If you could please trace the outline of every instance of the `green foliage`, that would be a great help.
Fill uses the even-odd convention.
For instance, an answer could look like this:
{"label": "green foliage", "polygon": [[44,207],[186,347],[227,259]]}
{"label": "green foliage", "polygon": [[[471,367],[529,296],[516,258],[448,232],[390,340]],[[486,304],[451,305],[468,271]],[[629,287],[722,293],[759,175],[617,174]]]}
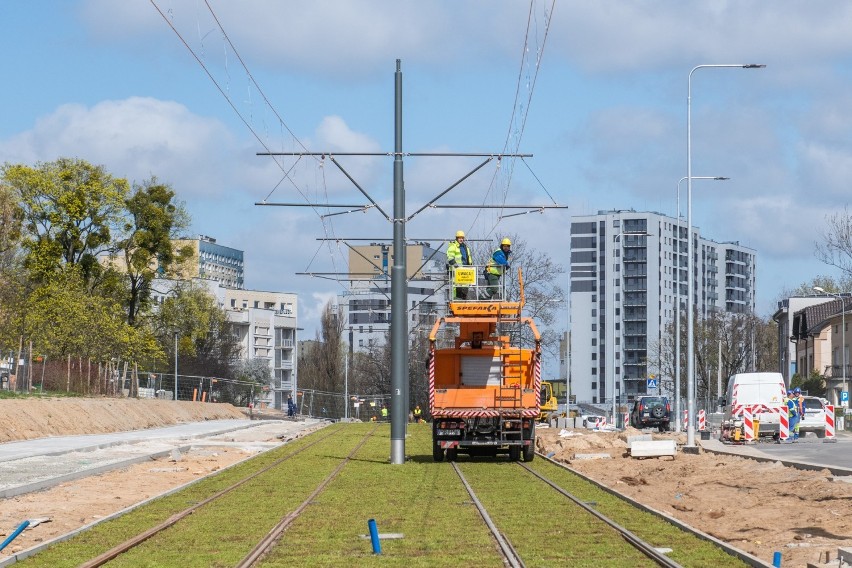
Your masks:
{"label": "green foliage", "polygon": [[27,251],[26,265],[37,279],[44,280],[60,269],[63,264],[79,265],[86,281],[101,269],[96,256],[107,249],[111,242],[111,235],[122,214],[128,189],[127,180],[112,177],[102,166],[95,166],[79,159],[61,158],[54,162],[40,163],[34,167],[6,164],[2,169],[2,178],[17,194],[23,217],[23,245]]}
{"label": "green foliage", "polygon": [[826,393],[826,384],[825,379],[817,370],[812,370],[810,374],[806,379],[797,373],[791,377],[790,388],[798,387],[810,396],[825,397]]}
{"label": "green foliage", "polygon": [[151,283],[158,274],[168,273],[175,262],[180,262],[182,258],[174,249],[172,242],[178,231],[186,227],[186,215],[182,206],[174,202],[175,192],[168,186],[157,182],[156,178],[152,178],[139,186],[135,186],[132,194],[126,201],[127,214],[122,227],[122,235],[117,244],[117,253],[123,262],[124,275],[127,281],[126,298],[128,323],[134,324],[139,313],[149,307],[151,292]]}
{"label": "green foliage", "polygon": [[176,287],[171,297],[166,298],[157,313],[147,318],[147,323],[160,344],[164,346],[170,361],[174,356],[174,334],[178,335],[178,354],[181,361],[182,373],[209,376],[231,376],[231,363],[238,354],[238,346],[230,331],[224,310],[218,307],[215,298],[208,293],[206,289],[188,282]]}

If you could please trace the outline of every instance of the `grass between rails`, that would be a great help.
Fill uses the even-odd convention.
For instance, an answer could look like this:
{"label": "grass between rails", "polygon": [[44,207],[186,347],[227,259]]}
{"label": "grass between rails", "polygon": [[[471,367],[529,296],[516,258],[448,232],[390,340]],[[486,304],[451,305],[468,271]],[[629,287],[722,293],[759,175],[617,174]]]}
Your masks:
{"label": "grass between rails", "polygon": [[[319,443],[307,452],[327,443],[329,449],[343,442],[337,437],[344,433],[345,426],[333,426],[303,438],[299,439],[277,449],[262,454],[199,482],[183,490],[156,500],[115,519],[100,524],[17,564],[23,566],[46,566],[55,567],[76,566],[106,551],[141,532],[161,523],[176,513],[204,499],[285,456],[289,455],[314,441],[331,433],[330,439]],[[132,491],[135,485],[144,484],[144,479],[128,479],[128,490]],[[201,542],[215,541],[217,532],[213,530],[210,534],[202,536]],[[287,464],[298,462],[300,455],[284,462],[281,467],[287,468]],[[160,564],[165,565],[205,565],[180,562],[176,564]],[[183,529],[168,529],[177,532]]]}
{"label": "grass between rails", "polygon": [[[284,533],[275,549],[263,561],[263,566],[430,566],[461,565],[498,567],[503,565],[493,540],[450,464],[432,461],[430,425],[410,424],[405,452],[412,458],[403,465],[389,465],[390,426],[383,423],[341,472]],[[110,564],[116,566],[234,566],[283,517],[294,510],[374,426],[370,424],[339,425],[330,427],[266,453],[74,537],[22,562],[24,566],[76,566],[282,457],[333,432],[331,436],[248,483],[234,493],[204,508]],[[651,562],[621,541],[605,536],[610,530],[517,466],[504,460],[463,460],[460,465],[493,518],[523,556],[527,566],[646,566]],[[709,543],[685,533],[650,514],[640,511],[566,471],[538,459],[530,465],[585,501],[595,501],[599,511],[655,545],[673,548],[672,558],[685,566],[743,566],[740,562]],[[366,522],[376,519],[380,533],[403,533],[402,539],[382,540],[383,555],[373,555]],[[128,479],[128,488],[145,481]]]}
{"label": "grass between rails", "polygon": [[654,562],[626,542],[610,527],[533,477],[519,466],[504,459],[498,461],[478,459],[469,461],[461,458],[459,466],[494,522],[507,537],[530,568],[537,566],[608,567],[632,567],[657,566]]}
{"label": "grass between rails", "polygon": [[[502,567],[503,563],[488,530],[451,467],[432,460],[431,429],[428,424],[411,424],[405,452],[412,458],[404,465],[389,465],[390,428],[384,425],[329,487],[285,533],[275,550],[263,561],[262,566],[385,566],[428,567],[452,565],[486,567]],[[368,534],[368,519],[375,519],[380,533],[403,533],[403,539],[382,540],[382,555],[373,555],[370,540],[360,536]]]}
{"label": "grass between rails", "polygon": [[[594,502],[597,511],[656,547],[664,547],[673,549],[668,557],[685,567],[742,567],[747,565],[742,561],[730,555],[714,544],[682,530],[655,515],[636,508],[619,498],[603,490],[573,473],[543,460],[537,459],[531,464],[532,468],[584,502]],[[554,498],[566,499],[553,491]]]}

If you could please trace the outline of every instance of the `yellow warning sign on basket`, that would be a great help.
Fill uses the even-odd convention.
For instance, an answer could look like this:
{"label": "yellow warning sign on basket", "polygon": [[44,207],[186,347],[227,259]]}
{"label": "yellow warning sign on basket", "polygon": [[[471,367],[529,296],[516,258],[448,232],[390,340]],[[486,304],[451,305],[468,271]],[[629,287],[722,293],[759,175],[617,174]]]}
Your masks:
{"label": "yellow warning sign on basket", "polygon": [[476,285],[476,269],[471,267],[462,267],[455,270],[455,283],[461,285]]}

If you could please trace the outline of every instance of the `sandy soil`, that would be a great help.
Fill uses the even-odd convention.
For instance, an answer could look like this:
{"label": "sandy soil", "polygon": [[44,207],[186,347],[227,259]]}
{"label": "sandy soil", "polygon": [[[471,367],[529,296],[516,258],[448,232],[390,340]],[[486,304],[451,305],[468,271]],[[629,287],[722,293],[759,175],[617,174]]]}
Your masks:
{"label": "sandy soil", "polygon": [[[572,431],[576,436],[561,437],[558,429],[541,429],[538,434],[539,449],[546,453],[555,452],[553,458],[621,493],[750,553],[771,564],[774,551],[782,551],[782,566],[804,566],[826,560],[827,551],[835,560],[838,547],[852,546],[852,484],[836,480],[829,471],[801,471],[775,463],[761,463],[745,458],[721,456],[703,452],[698,455],[680,453],[675,457],[637,459],[628,457],[626,436],[642,433],[631,428],[622,433]],[[608,453],[612,459],[575,459],[575,454]],[[685,434],[654,434],[655,439],[672,437],[685,444]]]}
{"label": "sandy soil", "polygon": [[[657,510],[661,511],[771,563],[774,550],[783,552],[783,566],[803,566],[824,560],[826,551],[835,559],[838,546],[852,546],[852,484],[835,480],[830,472],[799,471],[777,464],[764,464],[743,458],[717,456],[707,453],[692,455],[680,453],[674,458],[634,459],[627,456],[626,436],[640,433],[630,428],[626,433],[600,433],[577,429],[572,437],[562,437],[558,429],[539,429],[538,449],[577,470]],[[222,447],[201,447],[183,455],[178,462],[165,458],[61,485],[46,491],[0,500],[0,539],[13,530],[23,519],[50,517],[52,521],[26,531],[0,554],[20,551],[95,521],[145,499],[249,457],[257,448]],[[227,405],[157,401],[66,399],[53,401],[0,401],[0,440],[26,439],[51,435],[112,432],[209,419],[244,417],[240,410]],[[588,460],[574,459],[575,454],[608,453],[612,459]]]}
{"label": "sandy soil", "polygon": [[181,423],[220,419],[246,418],[244,411],[229,404],[214,404],[191,402],[139,399],[77,398],[0,400],[0,442],[31,439],[49,436],[108,433],[166,426]]}

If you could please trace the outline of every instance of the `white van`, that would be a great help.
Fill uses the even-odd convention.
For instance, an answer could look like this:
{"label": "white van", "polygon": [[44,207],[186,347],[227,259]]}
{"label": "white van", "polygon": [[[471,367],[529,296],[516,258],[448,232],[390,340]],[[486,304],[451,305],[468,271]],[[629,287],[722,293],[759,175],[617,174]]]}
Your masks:
{"label": "white van", "polygon": [[721,439],[725,441],[733,439],[742,440],[741,436],[734,433],[742,428],[743,412],[745,408],[749,408],[754,419],[759,421],[758,432],[759,436],[777,436],[779,431],[779,414],[786,411],[779,410],[784,406],[784,400],[786,393],[786,387],[783,377],[780,373],[768,372],[737,373],[729,377],[721,433]]}

